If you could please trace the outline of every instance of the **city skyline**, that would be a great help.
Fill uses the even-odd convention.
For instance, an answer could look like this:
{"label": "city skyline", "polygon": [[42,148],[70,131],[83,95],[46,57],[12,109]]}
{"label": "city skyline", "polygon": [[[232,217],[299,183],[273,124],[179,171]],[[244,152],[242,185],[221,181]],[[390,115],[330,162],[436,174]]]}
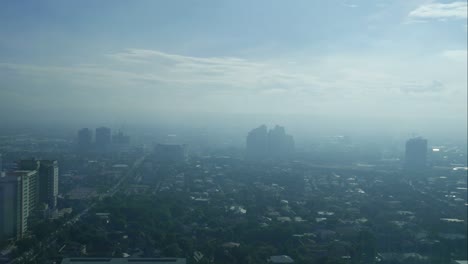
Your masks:
{"label": "city skyline", "polygon": [[309,264],[468,264],[467,186],[468,172],[468,0],[163,0],[1,0],[0,5],[0,264],[115,263],[247,264],[284,263]]}

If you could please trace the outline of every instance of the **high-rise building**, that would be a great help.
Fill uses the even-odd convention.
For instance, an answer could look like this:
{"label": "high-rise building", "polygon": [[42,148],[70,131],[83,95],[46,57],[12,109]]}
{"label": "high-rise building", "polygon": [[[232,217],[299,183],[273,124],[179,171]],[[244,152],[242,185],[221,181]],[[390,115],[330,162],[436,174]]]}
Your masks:
{"label": "high-rise building", "polygon": [[21,180],[20,177],[14,176],[0,176],[0,241],[4,241],[11,238],[16,238],[20,236],[21,211],[19,204],[21,200],[21,192],[20,188],[21,184]]}
{"label": "high-rise building", "polygon": [[25,159],[17,162],[17,168],[20,170],[25,170],[34,171],[32,170],[38,171],[40,167],[40,161],[35,159]]}
{"label": "high-rise building", "polygon": [[12,172],[7,175],[0,178],[0,206],[0,240],[11,238],[19,238],[23,236],[28,229],[28,221],[32,211],[36,208],[37,202],[37,186],[38,182],[37,175],[37,171],[20,170]]}
{"label": "high-rise building", "polygon": [[427,140],[420,137],[410,139],[406,142],[405,159],[404,167],[408,170],[417,171],[424,170],[427,165]]}
{"label": "high-rise building", "polygon": [[55,160],[40,160],[39,177],[39,202],[47,204],[50,209],[55,209],[57,205],[58,187],[58,162]]}
{"label": "high-rise building", "polygon": [[267,128],[264,124],[259,127],[254,129],[248,133],[246,143],[246,154],[249,159],[262,159],[266,157],[268,153],[268,133]]}
{"label": "high-rise building", "polygon": [[112,142],[115,144],[122,145],[129,144],[130,142],[130,138],[127,134],[126,136],[122,131],[117,132],[119,133],[113,135]]}
{"label": "high-rise building", "polygon": [[292,136],[286,134],[285,128],[280,126],[276,126],[272,129],[268,130],[266,126],[264,125],[256,128],[249,132],[247,137],[246,144],[246,152],[247,158],[255,160],[268,159],[288,158],[294,151],[294,140]]}
{"label": "high-rise building", "polygon": [[0,240],[12,238],[20,238],[28,229],[28,221],[33,211],[40,205],[45,204],[52,209],[56,207],[58,191],[58,165],[56,160],[40,160],[30,159],[28,160],[22,160],[17,163],[19,170],[11,172],[4,176],[0,176]]}
{"label": "high-rise building", "polygon": [[98,127],[100,128],[96,128],[95,136],[95,140],[96,146],[99,150],[104,150],[110,145],[111,141],[111,129],[106,127]]}
{"label": "high-rise building", "polygon": [[79,152],[80,151],[89,151],[92,145],[92,132],[91,130],[87,128],[83,128],[78,131],[77,144]]}
{"label": "high-rise building", "polygon": [[46,204],[49,209],[53,209],[57,206],[58,184],[58,162],[55,160],[39,160],[32,159],[28,160],[22,160],[18,162],[18,168],[22,170],[29,170],[38,172],[37,177],[38,184],[37,185],[37,202],[40,204]]}
{"label": "high-rise building", "polygon": [[274,158],[284,158],[290,156],[294,150],[294,141],[292,136],[286,134],[285,129],[286,128],[276,125],[273,129],[269,130],[268,136],[269,150],[269,154]]}
{"label": "high-rise building", "polygon": [[28,230],[28,221],[30,216],[37,205],[38,197],[38,175],[37,171],[16,171],[12,174],[20,178],[21,182],[20,191],[21,191],[20,196],[20,208],[21,212],[20,223],[20,237]]}

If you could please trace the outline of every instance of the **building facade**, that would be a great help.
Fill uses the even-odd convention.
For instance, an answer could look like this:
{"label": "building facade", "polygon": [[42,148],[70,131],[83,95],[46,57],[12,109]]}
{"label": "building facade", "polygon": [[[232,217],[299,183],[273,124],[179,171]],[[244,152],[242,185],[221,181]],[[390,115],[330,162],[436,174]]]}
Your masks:
{"label": "building facade", "polygon": [[40,160],[39,177],[39,203],[47,204],[48,208],[55,209],[57,205],[58,187],[58,162],[55,160]]}
{"label": "building facade", "polygon": [[15,238],[20,236],[20,222],[21,212],[19,204],[21,200],[21,191],[20,189],[21,185],[21,181],[20,177],[14,176],[4,176],[0,178],[0,241],[4,241],[11,238]]}
{"label": "building facade", "polygon": [[250,131],[247,136],[246,143],[246,158],[253,160],[276,159],[282,159],[289,158],[294,151],[294,138],[290,135],[286,134],[285,128],[277,125],[272,129],[268,130],[266,126],[263,125]]}
{"label": "building facade", "polygon": [[55,209],[57,204],[58,188],[58,162],[55,160],[39,160],[32,159],[28,160],[22,160],[18,162],[18,168],[21,170],[37,171],[37,204],[46,204],[49,209]]}
{"label": "building facade", "polygon": [[246,143],[246,152],[247,158],[255,160],[261,159],[265,158],[268,154],[268,131],[266,126],[263,125],[250,131],[247,136]]}
{"label": "building facade", "polygon": [[87,128],[83,128],[78,131],[77,140],[77,144],[78,150],[82,152],[87,151],[89,151],[92,145],[92,132],[91,130]]}
{"label": "building facade", "polygon": [[427,146],[428,144],[426,139],[419,137],[415,138],[411,138],[406,142],[405,151],[405,157],[404,168],[407,170],[416,171],[420,171],[426,169],[427,163]]}
{"label": "building facade", "polygon": [[111,129],[106,127],[98,127],[100,128],[96,128],[95,136],[95,140],[96,146],[99,150],[102,150],[108,147],[111,143]]}
{"label": "building facade", "polygon": [[38,175],[37,171],[15,171],[13,174],[20,178],[20,203],[19,201],[20,209],[20,224],[19,237],[22,237],[28,229],[29,218],[32,214],[36,207],[38,203]]}
{"label": "building facade", "polygon": [[28,222],[30,217],[37,206],[38,196],[38,171],[34,170],[19,170],[7,174],[7,175],[0,178],[0,206],[0,239],[3,240],[11,238],[21,238],[28,229]]}

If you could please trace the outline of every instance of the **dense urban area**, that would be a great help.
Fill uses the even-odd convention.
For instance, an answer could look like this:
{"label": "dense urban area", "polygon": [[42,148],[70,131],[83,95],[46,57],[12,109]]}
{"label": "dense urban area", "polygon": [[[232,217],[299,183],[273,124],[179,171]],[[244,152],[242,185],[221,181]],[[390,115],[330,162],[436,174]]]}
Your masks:
{"label": "dense urban area", "polygon": [[0,0],[0,264],[468,264],[468,0]]}
{"label": "dense urban area", "polygon": [[348,136],[332,136],[324,138],[312,148],[306,149],[296,146],[293,136],[286,133],[285,128],[260,126],[247,133],[245,148],[211,148],[196,151],[173,134],[167,136],[164,142],[137,143],[128,135],[120,131],[112,133],[111,128],[80,129],[76,136],[60,137],[25,135],[0,136],[1,169],[0,186],[0,263],[237,263],[246,263],[396,264],[439,263],[444,264],[467,263],[467,181],[466,146],[448,145],[434,145],[420,136],[401,142],[402,148],[384,149],[356,143]]}

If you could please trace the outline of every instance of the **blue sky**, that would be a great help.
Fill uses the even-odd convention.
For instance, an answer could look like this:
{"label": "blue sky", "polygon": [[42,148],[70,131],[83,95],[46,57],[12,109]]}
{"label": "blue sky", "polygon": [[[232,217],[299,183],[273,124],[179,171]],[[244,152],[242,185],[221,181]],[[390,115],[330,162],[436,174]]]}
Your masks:
{"label": "blue sky", "polygon": [[304,0],[282,1],[277,0],[235,1],[208,0],[204,1],[120,1],[116,0],[86,1],[58,1],[0,1],[0,108],[3,118],[14,111],[20,115],[57,112],[86,116],[96,110],[111,115],[147,113],[161,114],[202,113],[249,113],[308,114],[327,116],[374,118],[405,119],[407,123],[423,118],[429,122],[449,119],[466,127],[467,1],[389,0],[332,0],[322,1]]}

